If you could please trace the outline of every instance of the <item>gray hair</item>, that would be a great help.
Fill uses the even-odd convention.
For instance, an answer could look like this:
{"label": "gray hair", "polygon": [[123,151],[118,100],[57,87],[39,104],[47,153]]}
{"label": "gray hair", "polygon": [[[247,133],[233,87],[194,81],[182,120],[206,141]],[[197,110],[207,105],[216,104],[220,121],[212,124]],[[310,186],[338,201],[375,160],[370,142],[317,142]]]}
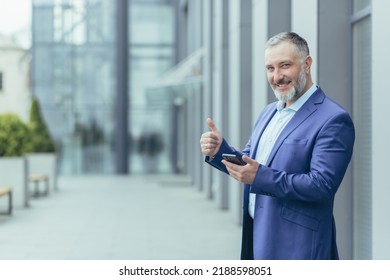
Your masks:
{"label": "gray hair", "polygon": [[296,33],[292,32],[283,32],[276,35],[269,39],[265,46],[265,49],[275,46],[283,42],[290,42],[295,46],[297,53],[302,60],[304,60],[309,54],[309,48],[306,40],[300,36]]}

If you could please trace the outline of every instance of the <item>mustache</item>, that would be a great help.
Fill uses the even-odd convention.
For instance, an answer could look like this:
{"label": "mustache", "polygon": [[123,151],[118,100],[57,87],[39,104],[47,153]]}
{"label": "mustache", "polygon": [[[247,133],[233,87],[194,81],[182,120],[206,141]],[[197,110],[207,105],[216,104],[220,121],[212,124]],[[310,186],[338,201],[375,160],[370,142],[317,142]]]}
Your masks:
{"label": "mustache", "polygon": [[277,86],[280,85],[285,85],[290,83],[291,81],[286,79],[282,79],[278,81],[273,83],[273,85]]}

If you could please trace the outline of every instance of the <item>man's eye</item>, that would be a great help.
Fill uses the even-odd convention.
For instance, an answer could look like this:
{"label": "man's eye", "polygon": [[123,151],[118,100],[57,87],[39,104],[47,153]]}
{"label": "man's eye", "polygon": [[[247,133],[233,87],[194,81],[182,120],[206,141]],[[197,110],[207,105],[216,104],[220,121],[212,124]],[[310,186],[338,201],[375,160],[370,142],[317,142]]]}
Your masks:
{"label": "man's eye", "polygon": [[287,68],[291,65],[289,64],[283,64],[282,66],[283,68]]}

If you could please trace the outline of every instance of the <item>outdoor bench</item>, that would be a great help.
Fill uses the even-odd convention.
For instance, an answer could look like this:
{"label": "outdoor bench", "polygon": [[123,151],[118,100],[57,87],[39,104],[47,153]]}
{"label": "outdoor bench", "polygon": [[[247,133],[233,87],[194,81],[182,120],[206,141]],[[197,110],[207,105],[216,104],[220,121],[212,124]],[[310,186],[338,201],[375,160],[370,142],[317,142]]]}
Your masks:
{"label": "outdoor bench", "polygon": [[9,214],[9,216],[12,212],[12,189],[7,187],[0,187],[0,197],[3,196],[8,195],[9,199],[8,210],[8,212],[4,213],[0,213],[3,214]]}
{"label": "outdoor bench", "polygon": [[45,189],[43,195],[48,195],[49,191],[49,179],[47,175],[41,174],[33,174],[28,177],[29,182],[34,183],[35,187],[34,192],[31,196],[36,197],[40,196],[39,188],[39,184],[42,183],[44,183]]}

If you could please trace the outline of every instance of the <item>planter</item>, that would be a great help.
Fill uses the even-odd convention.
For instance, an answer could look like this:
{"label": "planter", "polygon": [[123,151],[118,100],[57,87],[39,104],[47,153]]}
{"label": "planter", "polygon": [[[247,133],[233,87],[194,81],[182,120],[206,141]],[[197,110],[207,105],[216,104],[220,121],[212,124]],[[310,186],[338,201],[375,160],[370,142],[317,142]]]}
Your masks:
{"label": "planter", "polygon": [[56,153],[30,153],[25,156],[27,160],[28,164],[28,174],[31,175],[35,174],[43,175],[47,175],[49,179],[49,191],[58,191],[57,178],[57,157]]}
{"label": "planter", "polygon": [[146,174],[154,174],[158,173],[158,167],[159,163],[158,158],[157,156],[150,157],[152,156],[143,156],[142,159],[143,163],[144,171]]}
{"label": "planter", "polygon": [[[13,203],[13,207],[16,208],[29,207],[29,197],[27,177],[28,171],[28,165],[26,159],[23,157],[2,157],[0,160],[0,186],[8,187],[12,189]],[[2,199],[0,204],[7,203]]]}

